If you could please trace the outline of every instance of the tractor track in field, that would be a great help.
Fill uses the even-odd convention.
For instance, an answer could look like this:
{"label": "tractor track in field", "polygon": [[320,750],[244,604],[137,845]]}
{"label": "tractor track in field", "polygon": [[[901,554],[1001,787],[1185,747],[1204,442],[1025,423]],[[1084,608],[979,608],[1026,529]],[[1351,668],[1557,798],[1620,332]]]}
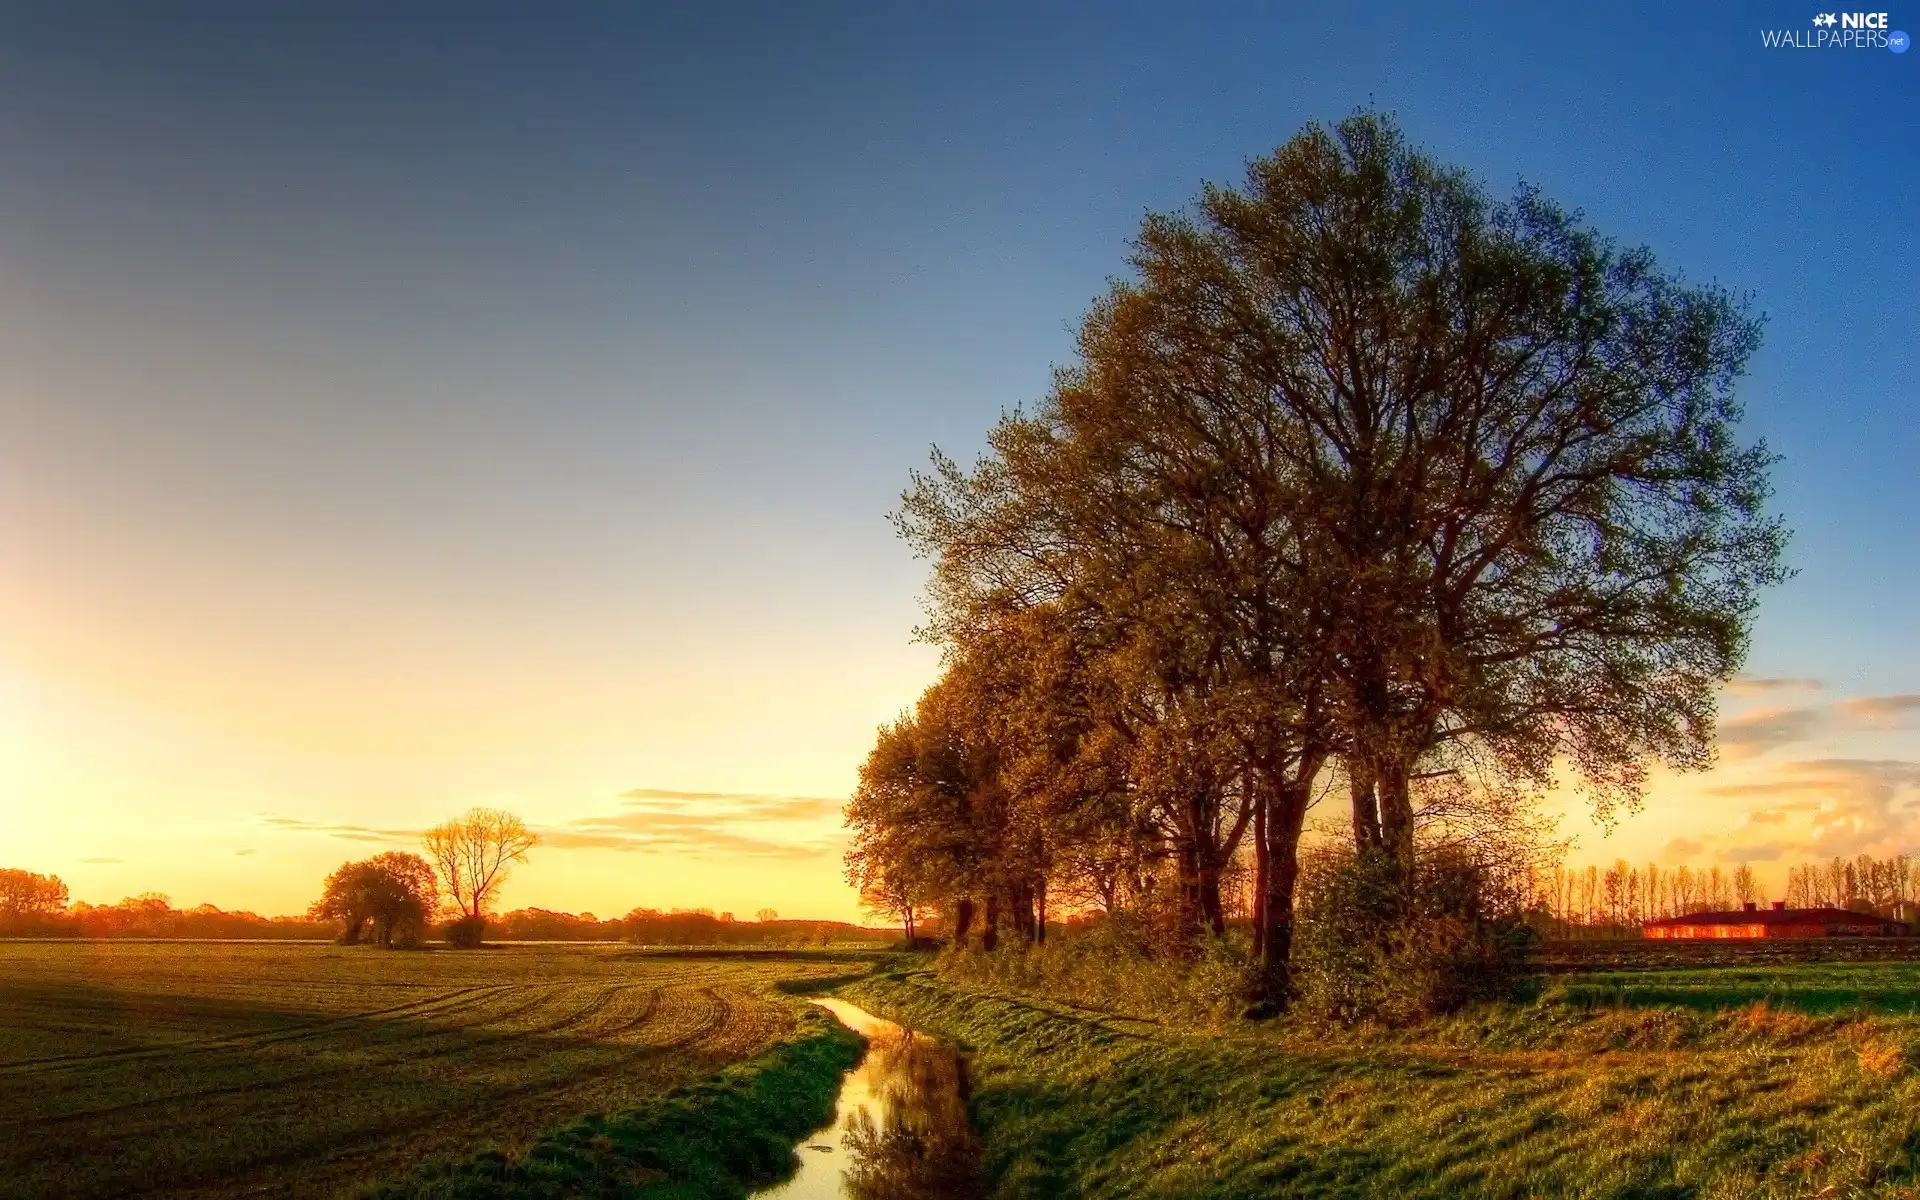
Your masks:
{"label": "tractor track in field", "polygon": [[[582,1083],[597,1081],[631,1069],[634,1059],[658,1055],[664,1051],[689,1049],[688,1044],[679,1041],[662,1045],[628,1043],[617,1047],[631,1052],[616,1060],[570,1072],[562,1078],[529,1081],[490,1093],[489,1100],[496,1108],[532,1106],[540,1100],[578,1090]],[[256,1172],[277,1167],[294,1167],[309,1164],[336,1168],[344,1165],[337,1156],[342,1136],[335,1129],[283,1145],[276,1154],[248,1161],[243,1168]],[[443,1123],[444,1110],[430,1109],[398,1117],[381,1117],[374,1137],[364,1144],[367,1158],[376,1158],[378,1147],[407,1141],[413,1135]],[[231,1166],[220,1171],[178,1178],[156,1185],[147,1180],[149,1190],[185,1193],[232,1175]],[[267,1180],[257,1189],[263,1194],[277,1194],[280,1189]],[[528,1113],[535,1127],[554,1118],[536,1113]],[[139,1191],[140,1180],[129,1179],[130,1190]],[[353,1171],[341,1171],[342,1176],[351,1176]]]}
{"label": "tractor track in field", "polygon": [[[41,1128],[131,1112],[160,1105],[195,1102],[303,1085],[334,1077],[403,1064],[426,1062],[472,1051],[503,1042],[530,1039],[559,1032],[589,1019],[612,998],[605,991],[592,1002],[550,1023],[530,1029],[518,1029],[472,1039],[420,1053],[400,1053],[369,1062],[359,1061],[266,1080],[177,1092],[114,1105],[1,1123],[0,1127]],[[555,999],[554,989],[541,989],[538,995],[508,1010],[490,1014],[484,1022],[425,1028],[387,1048],[401,1049],[427,1040],[484,1028],[498,1021],[515,1019]]]}
{"label": "tractor track in field", "polygon": [[734,1011],[732,1003],[711,987],[702,987],[697,994],[705,998],[706,1008],[701,1017],[688,1032],[675,1039],[663,1044],[665,1048],[682,1049],[704,1042],[726,1026]]}
{"label": "tractor track in field", "polygon": [[653,987],[650,991],[647,1001],[639,1013],[609,1030],[604,1036],[608,1039],[621,1036],[643,1027],[657,1016],[661,1008],[665,989],[661,987]]}
{"label": "tractor track in field", "polygon": [[607,968],[610,958],[545,947],[504,952],[496,960],[367,955],[342,965],[303,946],[222,957],[197,946],[69,956],[15,954],[38,974],[15,976],[0,991],[0,1031],[12,1035],[0,1064],[0,1197],[63,1196],[79,1200],[134,1194],[207,1200],[244,1196],[325,1197],[347,1192],[426,1157],[463,1154],[490,1138],[511,1153],[541,1130],[594,1113],[613,1114],[690,1082],[758,1047],[791,1019],[791,1007],[769,986],[784,969],[689,961]]}
{"label": "tractor track in field", "polygon": [[400,1017],[440,1016],[475,1006],[506,992],[529,985],[477,985],[386,1008],[336,1016],[279,1029],[219,1037],[197,1039],[163,1046],[133,1047],[93,1054],[67,1054],[0,1064],[0,1078],[44,1074],[64,1070],[100,1067],[198,1054],[227,1049],[250,1049],[271,1045],[282,1045],[324,1035],[330,1031],[371,1019],[375,1021]]}

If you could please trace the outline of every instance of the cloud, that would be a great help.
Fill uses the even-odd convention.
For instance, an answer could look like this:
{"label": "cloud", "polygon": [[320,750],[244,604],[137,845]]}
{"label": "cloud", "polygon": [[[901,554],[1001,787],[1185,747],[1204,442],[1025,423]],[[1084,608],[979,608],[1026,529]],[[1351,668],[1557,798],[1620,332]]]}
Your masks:
{"label": "cloud", "polygon": [[[602,850],[654,852],[708,858],[810,859],[840,855],[847,841],[837,827],[843,799],[743,793],[701,792],[638,788],[619,794],[623,808],[613,813],[585,817],[537,829],[543,848],[562,850]],[[322,834],[337,839],[385,845],[413,845],[425,832],[417,829],[391,829],[278,816],[261,816],[262,823],[274,830]],[[790,837],[768,833],[768,826],[793,826]],[[834,831],[820,829],[821,821],[834,817]]]}
{"label": "cloud", "polygon": [[1667,843],[1662,852],[1664,856],[1687,858],[1697,856],[1704,847],[1704,841],[1699,838],[1675,837]]}
{"label": "cloud", "polygon": [[1824,688],[1823,681],[1807,678],[1777,677],[1739,677],[1725,685],[1725,690],[1729,695],[1745,697],[1770,694],[1782,691],[1818,691]]}
{"label": "cloud", "polygon": [[811,820],[839,814],[845,803],[845,799],[744,793],[693,792],[638,788],[622,793],[620,798],[628,802],[628,807],[663,813],[680,811],[689,805],[697,805],[699,813],[709,820],[717,816],[754,820]]}
{"label": "cloud", "polygon": [[[1909,795],[1920,789],[1920,762],[1890,759],[1823,758],[1788,763],[1778,768],[1782,775],[1771,780],[1706,788],[1708,794],[1769,801],[1760,812],[1805,814],[1810,834],[1797,848],[1810,856],[1850,855],[1864,851],[1897,849],[1907,842],[1913,822],[1905,810],[1920,802]],[[1779,823],[1763,818],[1756,823]]]}
{"label": "cloud", "polygon": [[306,819],[264,815],[260,818],[262,823],[277,830],[292,832],[311,832],[351,841],[379,844],[411,844],[419,841],[425,831],[417,829],[383,829],[358,825],[325,823]]}
{"label": "cloud", "polygon": [[1790,853],[1796,853],[1804,849],[1799,843],[1778,841],[1742,846],[1722,852],[1721,861],[1740,863],[1776,861]]}
{"label": "cloud", "polygon": [[1823,715],[1818,709],[1773,707],[1757,710],[1722,722],[1718,730],[1717,743],[1724,758],[1735,761],[1758,756],[1778,747],[1806,740],[1821,724]]}
{"label": "cloud", "polygon": [[[835,798],[637,788],[621,793],[622,811],[577,819],[542,832],[543,843],[554,848],[657,852],[709,858],[809,859],[840,855],[846,840],[843,833],[822,831],[818,824],[826,818],[837,818],[845,801]],[[792,837],[767,833],[766,825],[814,826],[792,830]]]}
{"label": "cloud", "polygon": [[78,859],[79,862],[90,864],[117,864],[125,861],[117,857],[83,857]]}
{"label": "cloud", "polygon": [[237,856],[248,856],[256,854],[258,850],[251,848],[238,849],[233,852]]}
{"label": "cloud", "polygon": [[1850,722],[1871,729],[1890,730],[1907,728],[1916,717],[1920,717],[1920,692],[1885,696],[1853,698],[1840,702],[1837,708]]}
{"label": "cloud", "polygon": [[1785,823],[1789,816],[1789,812],[1782,809],[1759,809],[1749,813],[1747,818],[1748,824],[1759,825],[1772,825]]}

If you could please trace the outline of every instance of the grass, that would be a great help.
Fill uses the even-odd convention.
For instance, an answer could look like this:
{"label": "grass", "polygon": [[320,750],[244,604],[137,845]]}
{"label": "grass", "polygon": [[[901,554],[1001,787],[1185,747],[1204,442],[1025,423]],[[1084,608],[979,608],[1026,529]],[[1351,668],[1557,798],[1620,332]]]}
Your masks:
{"label": "grass", "polygon": [[1410,1031],[1341,1033],[1276,1022],[1205,1035],[1015,996],[954,988],[918,971],[874,977],[841,989],[854,1002],[959,1042],[971,1052],[972,1112],[983,1133],[993,1194],[1004,1197],[1248,1198],[1277,1196],[1920,1197],[1919,1020],[1743,1003],[1736,1007],[1590,1007],[1549,996],[1538,1003],[1490,1007]]}
{"label": "grass", "polygon": [[1816,1013],[1857,1012],[1909,1016],[1920,1015],[1920,962],[1888,962],[1884,963],[1812,963],[1771,965],[1762,967],[1716,967],[1585,972],[1567,977],[1559,986],[1558,996],[1573,1004],[1670,1005],[1710,1011],[1763,1001],[1774,1007]]}
{"label": "grass", "polygon": [[830,1119],[842,1075],[859,1060],[861,1039],[821,1012],[802,1014],[796,1034],[696,1085],[610,1116],[592,1116],[543,1136],[519,1157],[488,1150],[459,1162],[424,1164],[405,1179],[368,1191],[369,1200],[486,1200],[616,1194],[638,1200],[731,1200],[792,1173],[795,1142]]}
{"label": "grass", "polygon": [[635,1110],[793,1037],[804,1006],[774,990],[778,981],[847,974],[845,963],[770,955],[720,960],[642,956],[616,945],[518,946],[469,952],[400,953],[311,943],[0,943],[0,1197],[154,1194],[319,1196],[349,1190],[402,1172],[424,1158],[466,1156],[488,1143],[507,1155],[526,1150],[547,1129],[589,1113]]}

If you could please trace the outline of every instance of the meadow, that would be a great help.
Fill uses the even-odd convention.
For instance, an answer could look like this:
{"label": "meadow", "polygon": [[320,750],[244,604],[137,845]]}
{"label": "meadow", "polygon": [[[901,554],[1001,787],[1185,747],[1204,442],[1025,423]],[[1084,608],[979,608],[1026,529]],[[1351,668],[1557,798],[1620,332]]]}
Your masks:
{"label": "meadow", "polygon": [[956,1041],[970,1054],[971,1112],[984,1137],[986,1169],[995,1197],[1261,1198],[1279,1196],[1458,1197],[1920,1197],[1920,1019],[1905,1015],[1920,999],[1920,969],[1903,964],[1811,965],[1634,973],[1548,980],[1533,1002],[1488,1005],[1402,1030],[1318,1028],[1283,1020],[1200,1030],[942,981],[927,971],[889,973],[841,989],[856,1004]]}
{"label": "meadow", "polygon": [[587,1113],[626,1110],[754,1054],[793,1029],[800,1007],[774,984],[848,974],[846,956],[667,957],[616,946],[511,946],[464,952],[391,952],[319,943],[0,942],[0,1197],[83,1197],[120,1194],[327,1196],[392,1176],[424,1158],[464,1156],[487,1144],[515,1153],[549,1128]]}

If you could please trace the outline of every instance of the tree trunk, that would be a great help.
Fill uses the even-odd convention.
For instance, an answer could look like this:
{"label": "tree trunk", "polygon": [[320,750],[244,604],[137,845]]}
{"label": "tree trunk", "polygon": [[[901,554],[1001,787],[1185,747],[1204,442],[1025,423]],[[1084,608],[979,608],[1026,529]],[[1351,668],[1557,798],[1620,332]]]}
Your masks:
{"label": "tree trunk", "polygon": [[987,893],[985,912],[982,933],[982,948],[988,952],[992,952],[997,948],[998,930],[1000,914],[1000,894],[996,889]]}
{"label": "tree trunk", "polygon": [[1197,883],[1199,914],[1207,929],[1216,936],[1224,935],[1226,928],[1220,881],[1220,869],[1212,864],[1201,867]]}
{"label": "tree trunk", "polygon": [[1035,937],[1036,943],[1044,944],[1046,938],[1047,924],[1047,884],[1044,875],[1037,884],[1036,895],[1036,932]]}
{"label": "tree trunk", "polygon": [[1349,777],[1355,847],[1357,853],[1363,854],[1383,847],[1383,837],[1380,807],[1375,794],[1375,775],[1369,766],[1356,755],[1347,757],[1345,765]]}
{"label": "tree trunk", "polygon": [[1414,823],[1410,791],[1411,764],[1396,756],[1379,763],[1377,778],[1382,845],[1403,871],[1411,871],[1414,859]]}
{"label": "tree trunk", "polygon": [[1202,908],[1200,894],[1199,869],[1195,847],[1189,842],[1178,847],[1176,854],[1179,892],[1178,935],[1182,945],[1187,944],[1198,931],[1202,918]]}
{"label": "tree trunk", "polygon": [[1268,796],[1263,793],[1256,803],[1254,826],[1255,872],[1252,902],[1252,924],[1253,944],[1258,955],[1266,945],[1270,921],[1268,899],[1272,861],[1268,835],[1270,805]]}
{"label": "tree trunk", "polygon": [[1262,902],[1265,920],[1264,935],[1258,944],[1261,973],[1261,1000],[1277,1006],[1286,1006],[1292,995],[1290,959],[1294,928],[1294,902],[1299,873],[1299,845],[1306,815],[1312,801],[1313,783],[1325,761],[1324,754],[1308,754],[1297,763],[1294,772],[1271,789],[1266,823],[1268,868]]}
{"label": "tree trunk", "polygon": [[968,936],[973,922],[974,912],[974,902],[971,896],[965,896],[958,901],[955,911],[955,925],[953,939],[954,946],[961,949],[966,949]]}

